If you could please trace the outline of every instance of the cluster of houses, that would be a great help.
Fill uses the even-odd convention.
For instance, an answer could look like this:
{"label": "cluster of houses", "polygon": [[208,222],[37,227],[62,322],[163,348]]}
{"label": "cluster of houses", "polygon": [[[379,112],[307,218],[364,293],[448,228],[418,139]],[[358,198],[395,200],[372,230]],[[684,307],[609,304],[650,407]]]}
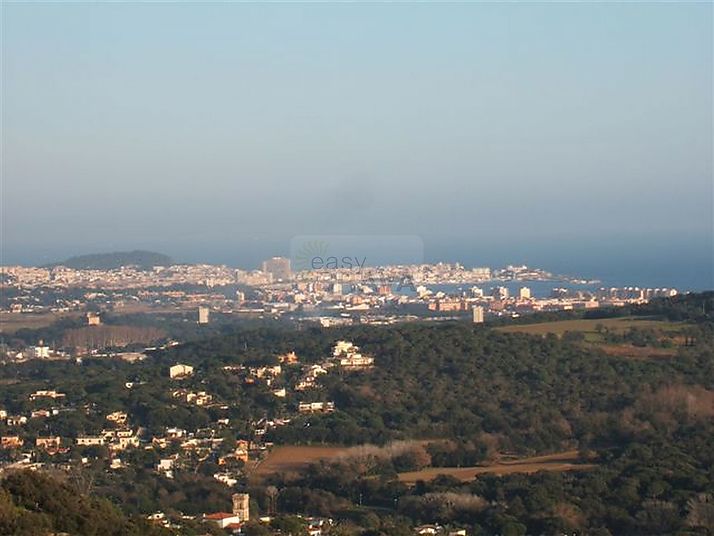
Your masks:
{"label": "cluster of houses", "polygon": [[[29,468],[38,468],[44,465],[37,456],[39,450],[51,455],[69,452],[73,448],[103,447],[108,454],[108,470],[120,470],[126,467],[119,454],[127,449],[142,448],[156,451],[155,472],[167,478],[174,478],[175,471],[192,470],[196,464],[206,460],[216,463],[219,469],[212,477],[230,488],[237,486],[242,476],[245,464],[260,458],[271,445],[260,439],[271,429],[289,424],[294,416],[331,413],[336,410],[334,401],[303,401],[298,394],[292,407],[295,413],[284,417],[262,418],[248,423],[252,439],[226,439],[221,431],[230,425],[229,418],[219,418],[209,427],[192,431],[168,426],[162,434],[147,438],[145,430],[130,426],[130,416],[124,411],[114,411],[104,415],[107,425],[98,433],[69,438],[56,435],[35,436],[14,432],[0,437],[0,449],[20,451],[20,464]],[[318,378],[334,370],[352,371],[369,369],[374,366],[374,358],[360,353],[359,348],[349,341],[337,341],[330,355],[316,364],[301,363],[294,351],[277,356],[277,363],[261,366],[228,365],[222,368],[227,372],[241,375],[246,385],[265,385],[277,397],[284,398],[291,394],[321,387]],[[228,405],[221,405],[210,392],[193,388],[191,381],[197,372],[192,365],[177,363],[168,368],[168,376],[172,383],[169,393],[173,400],[190,405],[228,409]],[[77,407],[65,407],[66,394],[53,389],[43,389],[27,395],[40,409],[31,410],[30,418],[51,417],[62,411],[91,411],[90,403]],[[234,511],[205,514],[202,520],[229,531],[239,531],[241,526],[248,518],[247,501],[245,508],[239,508],[234,500]],[[320,536],[332,521],[319,518],[306,518],[309,535]],[[10,427],[20,427],[28,422],[28,415],[10,415],[0,408],[0,418]],[[160,512],[149,517],[154,522],[168,526],[172,523]],[[286,374],[289,367],[300,367],[299,374]],[[126,389],[134,388],[137,382],[126,383]],[[81,450],[83,456],[92,456],[87,451]],[[248,495],[235,493],[234,498]],[[53,466],[62,466],[58,460]],[[232,444],[227,448],[226,441]]]}
{"label": "cluster of houses", "polygon": [[198,406],[210,406],[213,400],[213,396],[205,391],[198,391],[198,392],[186,389],[173,390],[171,394],[172,398],[180,400],[188,404],[192,404]]}
{"label": "cluster of houses", "polygon": [[[363,354],[352,342],[341,340],[335,343],[331,356],[315,364],[302,365],[295,351],[278,355],[278,364],[246,367],[242,365],[230,365],[223,367],[226,371],[243,373],[246,384],[262,383],[272,388],[271,392],[277,397],[286,398],[290,388],[281,381],[286,367],[301,366],[301,374],[292,388],[296,393],[319,388],[318,378],[335,368],[347,371],[364,370],[374,367],[374,358]],[[127,427],[128,417],[125,412],[117,411],[107,415],[106,419],[112,426],[98,434],[75,437],[74,441],[77,446],[106,446],[112,452],[138,446],[140,441],[138,432]],[[47,400],[52,402],[52,406],[32,410],[29,418],[44,418],[54,416],[67,409],[60,406],[67,394],[52,389],[34,391],[28,396],[31,401]],[[187,404],[206,407],[216,404],[213,395],[203,390],[197,391],[182,387],[171,390],[171,397]],[[335,404],[331,401],[299,401],[297,405],[297,414],[329,413],[335,411]],[[288,417],[262,420],[252,423],[255,436],[263,435],[272,428],[288,424],[292,420]],[[62,441],[58,436],[37,437],[35,447],[51,453],[62,452]],[[194,366],[178,363],[168,368],[170,379],[180,381],[194,376]],[[0,418],[10,427],[24,426],[28,421],[28,415],[8,415],[6,411],[0,409]],[[18,435],[7,435],[0,438],[0,449],[21,448],[25,441]],[[186,448],[202,449],[211,447],[205,443],[216,439],[184,438]],[[154,438],[154,444],[177,439],[169,428],[166,438]],[[228,425],[228,418],[216,423]]]}
{"label": "cluster of houses", "polygon": [[[127,414],[123,412],[115,412],[107,415],[106,419],[115,427],[102,430],[100,434],[95,435],[79,436],[73,439],[76,446],[107,446],[111,452],[120,451],[130,447],[138,447],[140,442],[138,432],[130,429],[125,426],[127,422]],[[68,452],[70,447],[64,443],[59,435],[40,435],[34,438],[34,444],[35,448],[51,455]],[[28,398],[32,401],[49,400],[53,402],[62,402],[67,394],[52,390],[39,390],[30,394]],[[19,435],[8,435],[0,436],[0,449],[7,450],[24,448],[26,441]],[[58,415],[62,411],[72,411],[76,409],[53,406],[52,407],[35,409],[30,411],[30,419],[45,418]],[[8,415],[6,410],[0,410],[0,419],[4,420],[8,427],[19,427],[28,424],[28,417],[24,415]]]}
{"label": "cluster of houses", "polygon": [[[227,365],[222,368],[227,372],[241,373],[245,374],[245,384],[252,384],[263,383],[269,387],[275,387],[271,391],[276,397],[283,398],[287,397],[289,392],[286,386],[276,387],[284,371],[284,365],[300,365],[301,369],[301,375],[293,387],[294,392],[302,392],[319,388],[318,377],[328,374],[330,370],[335,368],[346,371],[368,370],[374,366],[374,357],[362,354],[352,342],[340,340],[334,345],[332,355],[322,360],[318,363],[301,365],[299,360],[295,353],[291,352],[278,356],[279,364],[262,366],[248,367],[241,365]],[[334,402],[325,402],[321,404],[314,403],[310,404],[298,403],[298,413],[323,412],[334,411]],[[180,368],[187,365],[175,365]]]}
{"label": "cluster of houses", "polygon": [[[361,353],[358,347],[349,341],[336,341],[330,356],[314,364],[302,364],[294,351],[278,355],[278,364],[259,366],[228,365],[222,368],[228,372],[242,373],[246,384],[262,383],[270,388],[273,395],[280,398],[286,398],[290,391],[301,392],[319,388],[318,378],[335,368],[346,371],[366,370],[374,367],[374,358]],[[85,435],[74,438],[74,442],[78,447],[105,446],[112,453],[141,445],[139,431],[129,428],[127,412],[117,411],[106,415],[106,419],[111,426],[94,435]],[[210,452],[221,439],[214,437],[202,437],[198,434],[189,436],[186,431],[168,428],[165,437],[152,438],[152,445],[162,448],[174,441],[180,440],[182,450],[191,449],[196,452]],[[30,401],[48,400],[52,402],[52,406],[32,410],[29,418],[44,418],[57,415],[61,411],[70,411],[60,405],[67,395],[54,389],[33,391],[29,396]],[[197,391],[183,387],[177,387],[170,392],[173,399],[187,404],[205,407],[216,405],[213,395],[204,390]],[[299,401],[296,405],[297,415],[335,412],[336,407],[333,401]],[[68,447],[58,435],[35,438],[35,447],[51,454],[65,452]],[[290,424],[291,416],[282,418],[262,419],[252,423],[253,434],[257,437],[265,435],[270,429]],[[177,363],[169,368],[169,378],[178,382],[191,378],[195,371],[192,365]],[[5,435],[0,440],[0,449],[20,449],[26,444],[21,435]],[[0,418],[10,427],[19,427],[28,423],[28,415],[8,415],[6,411],[0,409]],[[286,386],[283,380],[285,367],[300,366],[302,372],[293,386]],[[248,445],[240,443],[236,446],[236,458],[247,462]],[[168,474],[170,462],[166,460],[161,466],[161,471]],[[218,425],[229,425],[229,419],[219,419]],[[223,478],[226,483],[232,482],[233,478]]]}
{"label": "cluster of houses", "polygon": [[335,345],[333,351],[333,356],[338,366],[347,370],[360,370],[372,368],[374,365],[374,357],[364,355],[359,352],[359,348],[349,341],[338,341]]}

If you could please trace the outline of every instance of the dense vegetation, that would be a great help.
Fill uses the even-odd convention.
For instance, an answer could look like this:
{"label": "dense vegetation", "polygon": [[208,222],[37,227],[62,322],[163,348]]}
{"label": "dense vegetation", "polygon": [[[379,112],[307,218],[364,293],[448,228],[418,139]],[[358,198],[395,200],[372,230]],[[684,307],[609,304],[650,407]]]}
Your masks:
{"label": "dense vegetation", "polygon": [[[26,396],[35,389],[52,387],[67,393],[68,403],[79,409],[28,424],[26,434],[53,433],[68,437],[101,430],[106,412],[128,410],[132,424],[144,427],[147,435],[161,434],[167,425],[197,430],[227,416],[232,424],[220,430],[227,438],[251,437],[251,423],[261,418],[292,417],[290,424],[270,430],[268,439],[280,443],[388,444],[401,438],[438,440],[415,454],[323,462],[298,475],[276,475],[263,483],[243,481],[261,512],[270,510],[269,484],[278,489],[277,506],[280,512],[335,516],[343,533],[408,534],[410,523],[433,522],[469,527],[473,534],[708,534],[714,531],[714,328],[710,318],[712,293],[644,305],[637,313],[688,321],[686,344],[677,344],[672,358],[632,359],[612,356],[575,338],[504,333],[466,323],[402,324],[386,327],[354,326],[335,329],[259,327],[220,330],[224,333],[152,354],[148,360],[131,364],[116,360],[87,359],[83,364],[34,362],[0,367],[0,406],[15,414],[30,410],[34,403]],[[229,507],[229,490],[211,478],[216,463],[210,459],[194,472],[169,481],[152,472],[159,455],[144,449],[121,456],[132,468],[118,473],[104,473],[100,461],[86,470],[96,470],[96,490],[131,513],[178,510],[192,514]],[[291,367],[270,388],[259,382],[248,386],[239,373],[224,371],[223,365],[275,363],[277,354],[294,349],[305,364],[324,360],[337,339],[349,339],[376,358],[375,369],[351,373],[335,371],[320,377],[321,389],[290,394],[285,400],[271,395],[271,388],[295,385],[299,371]],[[446,476],[410,487],[396,480],[396,473],[429,465],[439,467],[485,464],[505,454],[540,454],[574,448],[597,467],[589,471],[479,478],[465,483]],[[211,391],[220,405],[208,408],[175,404],[166,368],[177,362],[193,364],[198,372],[181,386]],[[299,400],[333,400],[338,411],[325,415],[295,416]],[[658,343],[645,337],[641,344]]]}
{"label": "dense vegetation", "polygon": [[105,499],[81,494],[71,484],[49,476],[29,471],[12,472],[0,481],[0,534],[18,536],[33,536],[58,532],[91,536],[95,535],[128,536],[136,535],[155,536],[169,533],[151,526],[144,520],[127,518],[120,510]]}

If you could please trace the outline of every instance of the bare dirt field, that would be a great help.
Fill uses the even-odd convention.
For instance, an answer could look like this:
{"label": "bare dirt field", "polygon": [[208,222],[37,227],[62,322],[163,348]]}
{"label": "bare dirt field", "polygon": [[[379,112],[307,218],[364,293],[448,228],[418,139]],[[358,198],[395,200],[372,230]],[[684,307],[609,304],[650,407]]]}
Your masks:
{"label": "bare dirt field", "polygon": [[263,460],[256,462],[250,470],[251,477],[259,478],[279,472],[298,472],[311,464],[324,459],[335,458],[345,453],[350,448],[338,446],[279,446],[272,449]]}
{"label": "bare dirt field", "polygon": [[560,453],[534,457],[500,461],[490,465],[470,467],[433,467],[411,472],[399,473],[399,480],[407,484],[413,484],[420,480],[429,481],[440,475],[447,475],[463,481],[471,481],[479,475],[488,474],[493,474],[498,476],[517,473],[524,473],[528,474],[540,471],[558,471],[589,470],[595,468],[596,464],[583,463],[579,462],[577,451],[573,450]]}
{"label": "bare dirt field", "polygon": [[23,328],[35,329],[45,327],[50,325],[61,318],[74,317],[76,318],[82,314],[77,312],[67,313],[41,313],[37,314],[29,313],[14,313],[2,312],[0,315],[0,333],[7,334],[11,334]]}

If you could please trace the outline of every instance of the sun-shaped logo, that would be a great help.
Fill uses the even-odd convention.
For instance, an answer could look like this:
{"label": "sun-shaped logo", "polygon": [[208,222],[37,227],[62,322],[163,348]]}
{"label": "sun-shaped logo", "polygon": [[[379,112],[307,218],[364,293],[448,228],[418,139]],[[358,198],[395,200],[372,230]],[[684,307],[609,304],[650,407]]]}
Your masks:
{"label": "sun-shaped logo", "polygon": [[329,249],[329,245],[327,242],[319,240],[303,242],[294,254],[294,268],[299,271],[313,269],[313,260],[317,257],[325,257]]}

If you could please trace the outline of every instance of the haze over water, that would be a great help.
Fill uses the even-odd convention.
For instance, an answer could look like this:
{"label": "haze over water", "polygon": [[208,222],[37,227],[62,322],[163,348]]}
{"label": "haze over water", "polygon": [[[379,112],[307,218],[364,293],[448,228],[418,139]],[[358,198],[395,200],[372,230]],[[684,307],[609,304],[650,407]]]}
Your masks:
{"label": "haze over water", "polygon": [[2,214],[3,264],[52,262],[76,254],[141,248],[165,252],[179,261],[225,263],[250,269],[267,256],[288,254],[289,240],[296,234],[416,234],[424,239],[426,261],[460,261],[467,265],[529,264],[556,272],[599,278],[610,284],[706,289],[714,287],[712,210],[712,4],[263,4],[18,4],[3,4]]}

